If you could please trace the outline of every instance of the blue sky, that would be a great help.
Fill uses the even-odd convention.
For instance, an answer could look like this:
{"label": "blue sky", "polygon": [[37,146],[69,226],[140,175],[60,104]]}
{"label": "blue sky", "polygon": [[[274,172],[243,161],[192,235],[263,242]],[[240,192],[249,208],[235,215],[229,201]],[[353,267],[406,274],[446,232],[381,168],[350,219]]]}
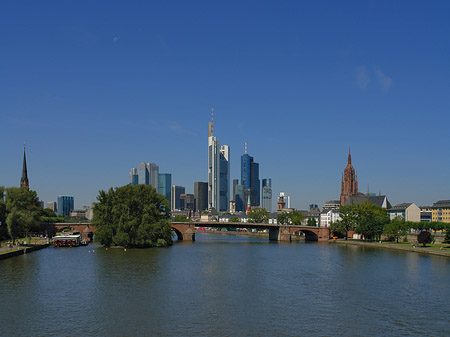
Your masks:
{"label": "blue sky", "polygon": [[240,156],[244,151],[244,139],[248,140],[248,151],[260,165],[260,178],[271,177],[275,196],[282,190],[292,197],[292,207],[304,209],[311,203],[323,204],[327,200],[339,198],[341,174],[346,165],[349,145],[358,177],[360,190],[386,193],[392,204],[411,201],[423,206],[450,197],[449,114],[450,96],[450,3],[444,1],[155,1],[3,1],[0,6],[0,185],[17,186],[20,182],[23,143],[26,142],[30,184],[44,201],[54,201],[59,194],[74,195],[76,208],[94,202],[99,190],[127,184],[130,168],[143,161],[158,163],[161,173],[172,173],[173,184],[186,186],[187,192],[193,192],[193,182],[207,180],[207,124],[214,104],[214,133],[221,143],[231,146],[231,179],[240,177]]}

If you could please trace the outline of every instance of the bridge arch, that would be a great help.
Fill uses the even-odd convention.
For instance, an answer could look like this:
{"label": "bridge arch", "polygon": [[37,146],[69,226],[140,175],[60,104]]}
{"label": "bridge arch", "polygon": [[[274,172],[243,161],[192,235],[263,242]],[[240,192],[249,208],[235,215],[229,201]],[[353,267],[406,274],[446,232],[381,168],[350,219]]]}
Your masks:
{"label": "bridge arch", "polygon": [[303,232],[305,236],[305,241],[318,241],[318,234],[314,231],[305,229],[301,229],[301,232]]}
{"label": "bridge arch", "polygon": [[180,241],[184,240],[183,239],[183,235],[177,228],[172,226],[172,228],[173,234],[174,232],[177,237],[177,240]]}

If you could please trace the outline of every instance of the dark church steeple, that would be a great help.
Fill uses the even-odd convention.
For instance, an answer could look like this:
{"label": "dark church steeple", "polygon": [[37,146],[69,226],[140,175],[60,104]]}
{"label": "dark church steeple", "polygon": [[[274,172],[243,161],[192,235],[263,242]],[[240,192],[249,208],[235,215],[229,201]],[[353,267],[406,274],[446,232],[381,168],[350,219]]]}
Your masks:
{"label": "dark church steeple", "polygon": [[20,186],[24,188],[29,189],[29,182],[27,172],[26,155],[25,148],[25,144],[24,147],[24,153],[23,164],[22,175],[20,183]]}

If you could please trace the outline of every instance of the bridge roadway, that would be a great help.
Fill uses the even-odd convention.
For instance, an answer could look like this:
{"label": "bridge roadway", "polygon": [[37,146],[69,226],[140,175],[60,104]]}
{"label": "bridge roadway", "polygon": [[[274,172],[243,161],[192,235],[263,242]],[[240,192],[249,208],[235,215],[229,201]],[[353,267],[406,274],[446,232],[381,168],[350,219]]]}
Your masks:
{"label": "bridge roadway", "polygon": [[278,241],[291,241],[293,235],[298,234],[298,232],[304,233],[307,241],[328,241],[330,236],[330,232],[328,228],[320,227],[286,225],[284,225],[257,223],[245,223],[223,222],[202,222],[194,221],[192,222],[173,222],[172,227],[177,235],[178,240],[190,240],[195,241],[195,227],[229,228],[254,228],[262,230],[267,229],[269,230],[269,240]]}
{"label": "bridge roadway", "polygon": [[[328,241],[330,236],[330,232],[328,228],[320,227],[283,225],[258,223],[245,223],[223,222],[205,222],[194,221],[190,222],[173,222],[172,227],[177,236],[178,240],[190,240],[195,241],[195,237],[196,227],[229,228],[254,228],[262,230],[267,229],[269,230],[269,240],[278,241],[291,241],[292,235],[296,235],[300,232],[304,233],[307,241]],[[91,239],[95,231],[95,227],[89,223],[53,223],[54,229],[59,230],[66,227],[71,227],[75,230],[79,231],[84,239]]]}

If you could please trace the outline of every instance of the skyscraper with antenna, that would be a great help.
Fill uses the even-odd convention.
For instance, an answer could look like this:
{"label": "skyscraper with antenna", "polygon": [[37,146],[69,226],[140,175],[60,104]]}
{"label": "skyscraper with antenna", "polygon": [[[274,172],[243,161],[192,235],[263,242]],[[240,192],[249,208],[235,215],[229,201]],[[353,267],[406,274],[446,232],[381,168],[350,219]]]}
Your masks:
{"label": "skyscraper with antenna", "polygon": [[230,147],[226,145],[220,146],[219,142],[214,135],[213,127],[214,110],[212,106],[211,113],[211,120],[208,124],[208,208],[210,209],[214,208],[218,211],[227,211],[229,206],[230,196],[229,188],[230,182]]}

